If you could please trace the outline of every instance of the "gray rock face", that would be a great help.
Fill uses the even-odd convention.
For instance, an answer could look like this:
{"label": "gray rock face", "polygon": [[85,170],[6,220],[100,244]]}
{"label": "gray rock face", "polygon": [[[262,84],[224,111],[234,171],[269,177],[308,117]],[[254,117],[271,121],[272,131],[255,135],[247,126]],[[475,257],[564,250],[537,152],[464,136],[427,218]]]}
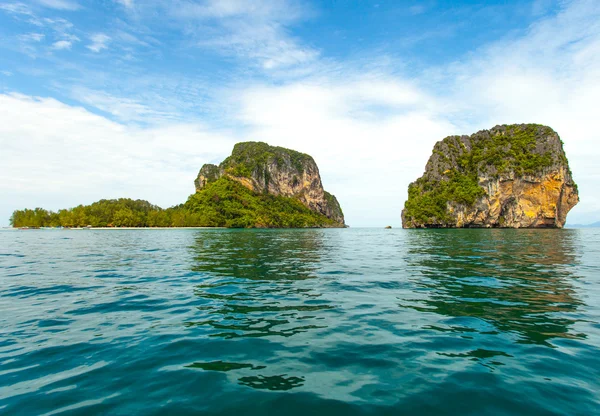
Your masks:
{"label": "gray rock face", "polygon": [[215,181],[222,176],[223,172],[221,168],[216,165],[212,164],[206,164],[202,166],[202,167],[194,183],[197,192],[204,188],[207,184]]}
{"label": "gray rock face", "polygon": [[266,193],[274,195],[296,198],[311,210],[322,214],[340,224],[344,225],[344,218],[342,210],[336,198],[324,190],[317,165],[311,156],[292,150],[279,147],[274,147],[262,142],[246,142],[236,144],[231,156],[222,162],[219,166],[207,164],[202,167],[195,181],[196,191],[200,191],[208,184],[224,176],[231,178],[257,193]]}

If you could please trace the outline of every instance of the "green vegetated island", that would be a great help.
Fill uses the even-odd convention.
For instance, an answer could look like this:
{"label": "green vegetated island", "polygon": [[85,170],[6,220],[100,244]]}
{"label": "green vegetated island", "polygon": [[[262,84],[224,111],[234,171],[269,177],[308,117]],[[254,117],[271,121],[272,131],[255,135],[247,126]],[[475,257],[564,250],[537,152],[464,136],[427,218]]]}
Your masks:
{"label": "green vegetated island", "polygon": [[435,144],[432,155],[427,163],[424,175],[409,185],[408,196],[402,215],[403,228],[561,228],[566,222],[567,213],[579,202],[578,188],[573,180],[562,142],[557,133],[549,127],[535,124],[502,125],[467,136],[450,136]]}
{"label": "green vegetated island", "polygon": [[[550,127],[534,124],[502,125],[467,136],[450,136],[436,143],[422,176],[408,186],[408,197],[401,215],[403,228],[563,228],[568,212],[579,202],[579,196],[560,138]],[[316,163],[310,155],[260,142],[245,142],[236,144],[231,155],[218,165],[207,164],[202,167],[195,181],[196,192],[184,204],[164,209],[141,200],[124,199],[99,201],[89,205],[51,212],[40,208],[14,211],[10,223],[15,227],[195,227],[284,228],[322,227],[345,227],[344,216],[336,198],[324,190]]]}
{"label": "green vegetated island", "polygon": [[185,203],[167,209],[163,209],[146,201],[126,199],[101,200],[90,205],[83,205],[54,212],[40,208],[15,211],[10,220],[12,227],[208,227],[261,228],[345,227],[342,210],[336,198],[324,190],[317,165],[311,156],[292,150],[273,146],[260,142],[245,142],[236,144],[231,155],[219,165],[206,164],[202,167],[195,181],[196,193],[191,195]]}

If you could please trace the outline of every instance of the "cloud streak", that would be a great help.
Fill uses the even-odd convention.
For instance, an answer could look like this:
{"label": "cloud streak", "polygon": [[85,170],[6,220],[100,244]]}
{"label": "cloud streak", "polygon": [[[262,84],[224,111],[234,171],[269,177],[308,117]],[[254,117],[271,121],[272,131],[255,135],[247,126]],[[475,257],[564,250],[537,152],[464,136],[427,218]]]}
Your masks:
{"label": "cloud streak", "polygon": [[70,0],[37,0],[37,4],[38,3],[43,6],[54,9],[71,11],[79,9],[80,5],[76,1]]}
{"label": "cloud streak", "polygon": [[52,46],[52,49],[57,50],[67,50],[71,49],[72,45],[72,41],[62,40],[60,41],[54,42]]}
{"label": "cloud streak", "polygon": [[134,7],[134,0],[116,0],[117,2],[118,3],[122,5],[126,8],[131,9]]}
{"label": "cloud streak", "polygon": [[[259,67],[267,71],[310,63],[318,58],[319,51],[302,43],[289,34],[288,27],[310,15],[311,11],[298,2],[289,0],[262,0],[250,2],[239,0],[212,0],[202,2],[182,1],[172,2],[166,13],[179,20],[189,23],[188,32],[196,41],[196,46],[212,49],[222,54],[237,57],[244,60],[257,63]],[[206,31],[206,24],[210,24],[211,30]]]}
{"label": "cloud streak", "polygon": [[178,118],[177,114],[171,111],[149,106],[131,98],[117,97],[102,91],[97,91],[82,87],[73,88],[70,95],[78,101],[88,105],[110,115],[123,122],[137,122],[159,124],[174,120]]}
{"label": "cloud streak", "polygon": [[86,47],[93,52],[98,53],[106,49],[108,49],[108,45],[112,38],[107,35],[102,33],[98,33],[91,36],[90,39],[93,42]]}
{"label": "cloud streak", "polygon": [[13,15],[23,15],[28,16],[32,15],[32,11],[26,4],[19,2],[13,3],[0,3],[0,10],[4,10],[3,11]]}

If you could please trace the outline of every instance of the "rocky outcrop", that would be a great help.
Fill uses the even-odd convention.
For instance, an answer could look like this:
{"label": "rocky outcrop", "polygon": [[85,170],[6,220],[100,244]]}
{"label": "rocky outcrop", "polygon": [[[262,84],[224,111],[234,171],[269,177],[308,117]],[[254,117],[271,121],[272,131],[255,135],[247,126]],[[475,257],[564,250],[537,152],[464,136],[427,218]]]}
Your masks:
{"label": "rocky outcrop", "polygon": [[194,182],[195,186],[197,192],[204,188],[208,183],[214,182],[221,177],[223,173],[222,169],[218,166],[213,164],[206,164],[202,166],[196,179]]}
{"label": "rocky outcrop", "polygon": [[403,228],[460,227],[560,228],[564,226],[568,212],[579,202],[577,187],[573,180],[559,135],[549,127],[532,124],[521,125],[504,125],[481,131],[470,136],[449,136],[435,145],[423,176],[409,185],[409,196],[402,214]]}
{"label": "rocky outcrop", "polygon": [[311,156],[292,150],[273,146],[260,142],[243,142],[235,145],[232,154],[219,165],[205,164],[201,169],[195,181],[196,192],[199,192],[209,184],[224,176],[233,179],[258,194],[267,194],[295,198],[312,211],[319,213],[339,224],[344,226],[344,217],[340,205],[335,197],[324,190],[317,165]]}

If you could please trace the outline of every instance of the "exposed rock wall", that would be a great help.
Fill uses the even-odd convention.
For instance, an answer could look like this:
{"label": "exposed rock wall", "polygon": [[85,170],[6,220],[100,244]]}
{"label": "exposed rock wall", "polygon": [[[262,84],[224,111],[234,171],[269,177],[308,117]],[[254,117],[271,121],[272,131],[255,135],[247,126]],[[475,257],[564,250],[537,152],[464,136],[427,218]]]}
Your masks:
{"label": "exposed rock wall", "polygon": [[483,130],[471,136],[450,136],[436,144],[423,176],[409,186],[409,198],[402,213],[403,226],[407,228],[456,227],[562,228],[566,221],[567,214],[579,201],[578,191],[572,177],[560,138],[550,127],[529,124],[523,125],[497,126],[489,130]]}
{"label": "exposed rock wall", "polygon": [[261,142],[246,142],[236,144],[231,156],[222,162],[219,166],[207,164],[202,167],[195,181],[196,192],[202,190],[206,185],[224,176],[230,177],[257,193],[266,193],[274,195],[296,198],[311,210],[322,214],[340,224],[344,224],[343,212],[336,198],[324,190],[317,165],[311,156],[285,148],[271,146]]}
{"label": "exposed rock wall", "polygon": [[194,182],[195,186],[197,192],[204,188],[208,183],[215,181],[222,176],[223,172],[219,166],[212,164],[205,164],[201,168],[197,177]]}

